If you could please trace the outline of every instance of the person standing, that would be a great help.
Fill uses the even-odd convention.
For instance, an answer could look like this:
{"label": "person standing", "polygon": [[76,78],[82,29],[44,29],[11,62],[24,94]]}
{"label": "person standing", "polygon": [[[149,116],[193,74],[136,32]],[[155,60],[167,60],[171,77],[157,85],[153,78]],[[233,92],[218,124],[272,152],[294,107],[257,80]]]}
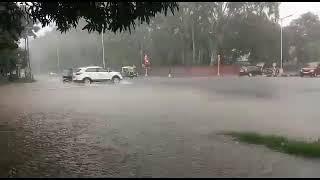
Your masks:
{"label": "person standing", "polygon": [[145,76],[148,76],[148,70],[150,66],[150,61],[148,56],[146,55],[148,54],[145,54],[144,59],[145,74]]}

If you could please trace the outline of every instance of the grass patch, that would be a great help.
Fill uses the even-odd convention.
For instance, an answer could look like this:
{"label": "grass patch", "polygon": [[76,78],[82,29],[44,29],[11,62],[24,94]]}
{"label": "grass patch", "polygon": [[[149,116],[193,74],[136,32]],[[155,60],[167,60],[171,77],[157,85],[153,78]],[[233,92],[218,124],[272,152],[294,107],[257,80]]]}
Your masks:
{"label": "grass patch", "polygon": [[300,141],[296,140],[292,140],[282,136],[270,135],[264,135],[252,132],[227,132],[222,134],[230,136],[241,142],[243,142],[253,144],[263,145],[271,149],[281,152],[294,155],[306,157],[313,157],[320,158],[320,143],[319,141],[309,142]]}

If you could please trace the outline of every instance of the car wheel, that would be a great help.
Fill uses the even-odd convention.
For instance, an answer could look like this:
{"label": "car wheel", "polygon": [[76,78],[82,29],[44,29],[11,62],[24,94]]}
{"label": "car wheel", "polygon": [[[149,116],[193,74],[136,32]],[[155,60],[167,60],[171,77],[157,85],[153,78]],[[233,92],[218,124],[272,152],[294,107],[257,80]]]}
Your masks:
{"label": "car wheel", "polygon": [[112,82],[117,84],[120,83],[120,78],[118,77],[113,77],[112,80]]}
{"label": "car wheel", "polygon": [[253,76],[252,73],[248,73],[248,76],[251,77]]}
{"label": "car wheel", "polygon": [[316,77],[317,77],[317,73],[315,72],[313,76]]}
{"label": "car wheel", "polygon": [[89,78],[85,78],[84,81],[85,84],[91,84],[91,80]]}

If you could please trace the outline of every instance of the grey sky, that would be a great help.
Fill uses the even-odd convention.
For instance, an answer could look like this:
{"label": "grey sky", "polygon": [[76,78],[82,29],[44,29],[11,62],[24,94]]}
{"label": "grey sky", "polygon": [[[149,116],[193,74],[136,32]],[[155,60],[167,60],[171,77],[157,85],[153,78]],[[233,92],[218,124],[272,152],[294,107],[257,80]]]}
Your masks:
{"label": "grey sky", "polygon": [[318,15],[320,15],[320,2],[282,2],[280,5],[280,17],[284,17],[293,14],[293,16],[283,20],[283,25],[285,26],[289,24],[291,20],[298,18],[300,15],[309,11]]}

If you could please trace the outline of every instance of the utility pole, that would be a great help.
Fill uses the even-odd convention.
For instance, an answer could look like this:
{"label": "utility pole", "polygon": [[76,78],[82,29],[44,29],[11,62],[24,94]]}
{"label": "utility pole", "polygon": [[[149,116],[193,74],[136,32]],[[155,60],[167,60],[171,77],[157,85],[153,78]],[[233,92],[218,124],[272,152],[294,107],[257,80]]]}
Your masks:
{"label": "utility pole", "polygon": [[25,47],[25,57],[24,57],[27,64],[27,68],[25,68],[25,77],[29,76],[29,71],[28,73],[29,69],[28,55],[27,48],[27,37],[25,37],[24,39],[25,45],[24,43]]}
{"label": "utility pole", "polygon": [[103,66],[105,70],[106,68],[106,67],[104,55],[104,39],[103,41],[104,33],[102,29],[101,41],[102,45],[102,56]]}
{"label": "utility pole", "polygon": [[282,30],[282,23],[283,19],[280,19],[280,32],[281,30],[280,34],[281,32],[280,39],[281,39],[280,44],[281,48],[280,61],[281,59],[280,66],[280,76],[283,72],[283,45]]}
{"label": "utility pole", "polygon": [[280,54],[280,74],[284,73],[283,72],[283,38],[282,31],[283,33],[282,26],[283,19],[287,18],[292,16],[293,14],[290,15],[286,16],[287,17],[280,18],[280,47],[281,45],[280,49],[281,47]]}
{"label": "utility pole", "polygon": [[220,76],[220,55],[218,55],[218,61],[217,72],[217,76]]}
{"label": "utility pole", "polygon": [[59,49],[57,46],[57,70],[59,74],[60,72],[60,60],[59,53]]}
{"label": "utility pole", "polygon": [[140,57],[141,55],[141,66],[143,63],[143,42],[141,42]]}

